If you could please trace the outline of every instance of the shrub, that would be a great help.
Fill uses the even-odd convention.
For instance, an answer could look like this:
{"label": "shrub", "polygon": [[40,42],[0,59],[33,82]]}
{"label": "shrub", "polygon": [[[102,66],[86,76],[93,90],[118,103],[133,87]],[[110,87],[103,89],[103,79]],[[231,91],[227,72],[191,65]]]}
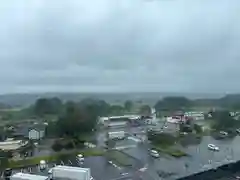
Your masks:
{"label": "shrub", "polygon": [[171,134],[167,133],[155,133],[151,131],[149,132],[148,133],[148,140],[152,141],[152,143],[157,144],[172,145],[176,142],[177,138],[176,140],[176,137]]}
{"label": "shrub", "polygon": [[52,146],[52,149],[57,152],[61,151],[63,148],[63,147],[60,143],[56,141]]}
{"label": "shrub", "polygon": [[202,133],[202,126],[198,125],[199,124],[194,124],[194,130],[197,131],[195,132],[199,134]]}

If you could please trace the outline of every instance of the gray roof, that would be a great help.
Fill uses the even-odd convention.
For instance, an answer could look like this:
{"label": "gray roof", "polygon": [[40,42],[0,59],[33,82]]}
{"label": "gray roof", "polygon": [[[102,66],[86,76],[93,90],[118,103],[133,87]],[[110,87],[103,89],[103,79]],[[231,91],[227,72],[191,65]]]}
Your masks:
{"label": "gray roof", "polygon": [[21,126],[15,129],[15,132],[12,134],[16,136],[21,136],[28,137],[28,134],[30,130],[34,129],[38,131],[44,131],[46,127],[46,125],[42,124],[34,124],[36,125]]}
{"label": "gray roof", "polygon": [[14,133],[12,134],[16,136],[21,136],[28,137],[28,135],[29,127],[20,127],[16,128]]}
{"label": "gray roof", "polygon": [[36,124],[32,126],[28,129],[30,130],[34,129],[38,131],[44,131],[46,129],[46,125],[42,124]]}

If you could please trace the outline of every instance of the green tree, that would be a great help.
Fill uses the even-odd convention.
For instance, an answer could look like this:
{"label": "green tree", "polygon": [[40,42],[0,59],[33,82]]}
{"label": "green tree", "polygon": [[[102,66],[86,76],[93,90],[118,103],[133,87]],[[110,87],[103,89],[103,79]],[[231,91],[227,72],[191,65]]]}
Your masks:
{"label": "green tree", "polygon": [[188,108],[192,105],[192,102],[188,99],[184,97],[166,97],[156,103],[154,107],[155,107],[156,111],[160,111],[164,110],[173,111],[180,110]]}
{"label": "green tree", "polygon": [[68,102],[64,105],[65,109],[65,111],[64,115],[60,117],[57,123],[58,134],[61,136],[65,136],[78,137],[79,135],[91,132],[96,128],[97,118],[100,116],[105,115],[108,111],[108,104],[103,101],[94,100],[90,99],[86,100],[86,99],[80,102],[81,103]]}
{"label": "green tree", "polygon": [[158,133],[151,131],[150,130],[147,134],[148,140],[152,142],[154,144],[161,145],[165,146],[163,145],[173,145],[176,141],[177,140],[176,137],[175,138],[172,134],[166,133]]}
{"label": "green tree", "polygon": [[197,134],[201,134],[203,130],[202,128],[203,127],[197,124],[194,124],[194,129]]}
{"label": "green tree", "polygon": [[62,103],[60,99],[58,98],[51,98],[49,99],[45,98],[41,98],[37,100],[34,106],[34,111],[36,115],[41,116],[48,114],[57,114],[61,112],[62,108]]}
{"label": "green tree", "polygon": [[151,107],[148,105],[142,105],[140,108],[140,114],[144,116],[150,116],[151,114]]}
{"label": "green tree", "polygon": [[132,110],[133,106],[133,102],[129,100],[128,100],[124,103],[124,107],[128,112]]}
{"label": "green tree", "polygon": [[216,129],[217,130],[221,130],[235,128],[239,125],[239,122],[236,120],[231,116],[229,111],[228,111],[222,110],[224,111],[216,111],[212,113],[212,114],[214,120],[214,124],[213,122],[212,128]]}
{"label": "green tree", "polygon": [[52,149],[56,152],[58,152],[62,150],[63,148],[62,144],[58,141],[56,140],[52,146]]}
{"label": "green tree", "polygon": [[110,110],[109,111],[111,115],[122,115],[124,112],[124,108],[122,106],[118,105],[112,105],[111,107],[110,105]]}

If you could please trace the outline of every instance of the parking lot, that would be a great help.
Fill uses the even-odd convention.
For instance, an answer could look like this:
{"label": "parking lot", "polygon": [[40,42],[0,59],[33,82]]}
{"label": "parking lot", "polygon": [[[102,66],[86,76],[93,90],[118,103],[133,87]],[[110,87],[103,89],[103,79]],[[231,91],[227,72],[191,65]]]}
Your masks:
{"label": "parking lot", "polygon": [[[25,167],[27,168],[17,169],[13,169],[13,174],[19,172],[34,174],[46,176],[48,175],[48,170],[57,165],[65,165],[70,166],[81,167],[90,168],[92,177],[96,180],[107,180],[136,179],[134,171],[132,168],[126,168],[115,166],[107,161],[104,157],[89,157],[85,158],[85,161],[83,165],[81,165],[77,162],[76,157],[72,156],[54,163],[48,163],[46,169],[41,171],[39,167],[40,166]],[[1,178],[3,178],[3,172],[1,172]]]}

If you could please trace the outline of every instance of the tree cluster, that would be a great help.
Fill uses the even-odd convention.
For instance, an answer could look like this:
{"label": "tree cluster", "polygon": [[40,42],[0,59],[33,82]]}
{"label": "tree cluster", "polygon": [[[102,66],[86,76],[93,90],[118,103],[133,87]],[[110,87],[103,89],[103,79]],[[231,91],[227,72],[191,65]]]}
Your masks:
{"label": "tree cluster", "polygon": [[61,111],[63,106],[62,101],[58,98],[48,98],[50,99],[45,98],[41,98],[37,100],[33,108],[34,109],[34,113],[39,116],[42,116],[48,114],[59,114]]}
{"label": "tree cluster", "polygon": [[173,145],[176,141],[176,137],[171,134],[167,133],[156,133],[153,131],[149,131],[147,134],[148,140],[152,142],[153,144],[160,145]]}
{"label": "tree cluster", "polygon": [[230,114],[230,112],[226,110],[221,110],[223,111],[218,111],[212,112],[212,118],[214,119],[214,123],[212,124],[212,128],[218,130],[225,130],[229,129],[236,128],[239,126],[239,121],[234,119]]}
{"label": "tree cluster", "polygon": [[164,99],[158,101],[155,105],[156,106],[154,106],[157,111],[166,111],[164,110],[171,111],[175,111],[184,109],[189,108],[192,104],[192,102],[188,99],[184,97],[167,97],[163,98]]}

